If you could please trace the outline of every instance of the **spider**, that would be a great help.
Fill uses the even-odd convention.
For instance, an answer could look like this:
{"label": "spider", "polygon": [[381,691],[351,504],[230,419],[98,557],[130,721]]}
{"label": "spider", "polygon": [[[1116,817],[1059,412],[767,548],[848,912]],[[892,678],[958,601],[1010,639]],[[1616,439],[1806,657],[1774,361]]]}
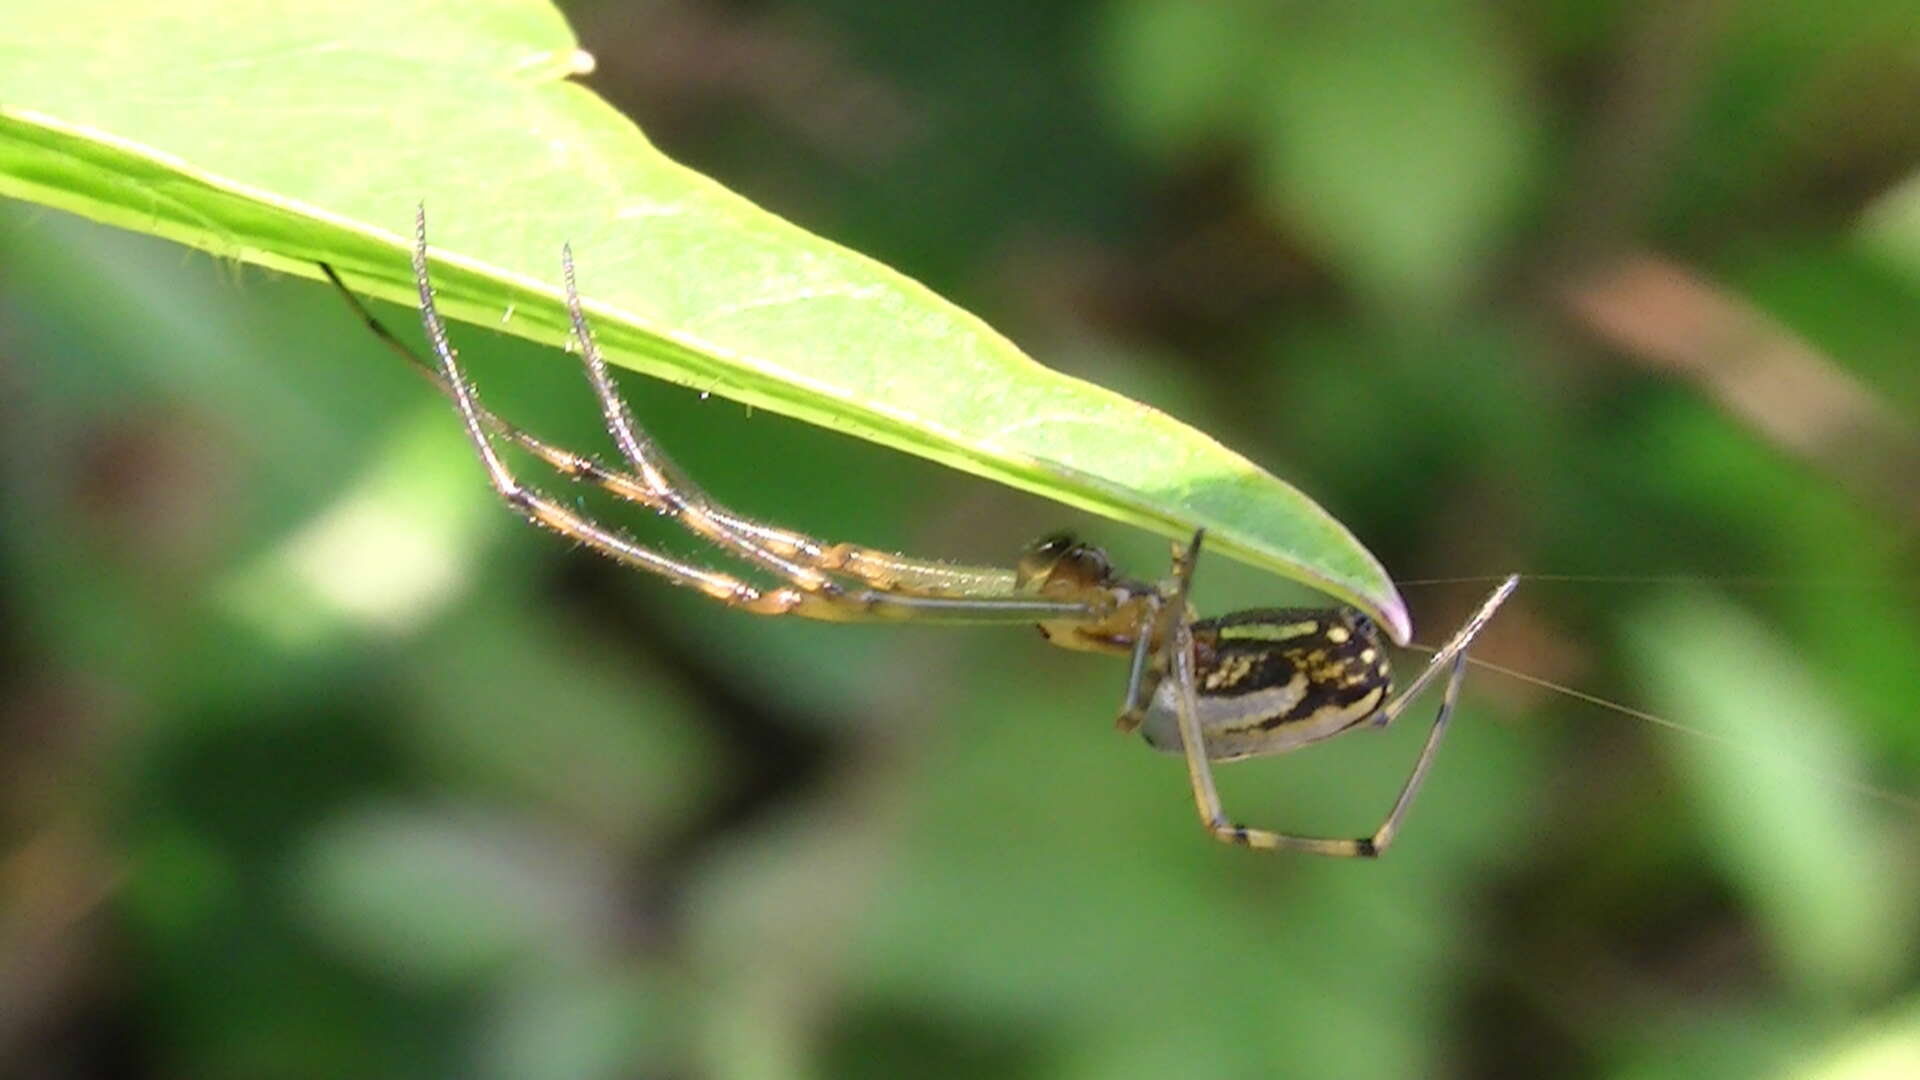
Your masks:
{"label": "spider", "polygon": [[[1046,640],[1061,647],[1130,657],[1129,673],[1117,726],[1124,734],[1138,731],[1152,748],[1183,755],[1202,826],[1219,841],[1258,850],[1291,850],[1338,857],[1377,857],[1390,846],[1431,765],[1456,705],[1469,646],[1517,585],[1518,575],[1507,578],[1396,697],[1380,629],[1354,607],[1254,609],[1197,620],[1187,600],[1205,530],[1174,548],[1169,576],[1153,584],[1122,576],[1100,549],[1063,532],[1029,545],[1013,569],[961,565],[830,542],[747,518],[717,503],[675,465],[639,426],[615,386],[583,312],[569,246],[561,250],[565,300],[584,370],[625,470],[545,442],[484,408],[463,372],[436,307],[429,275],[425,212],[416,215],[412,261],[423,327],[435,361],[423,359],[378,321],[325,263],[321,269],[372,332],[449,396],[494,491],[517,514],[616,562],[652,573],[745,612],[839,621],[897,620],[1037,624]],[[1227,818],[1212,775],[1211,764],[1283,752],[1363,727],[1384,728],[1442,673],[1447,675],[1443,698],[1420,754],[1383,822],[1368,836],[1352,839],[1314,837],[1243,826]],[[520,481],[501,456],[496,440],[516,445],[559,473],[660,513],[783,584],[770,588],[660,554]]]}

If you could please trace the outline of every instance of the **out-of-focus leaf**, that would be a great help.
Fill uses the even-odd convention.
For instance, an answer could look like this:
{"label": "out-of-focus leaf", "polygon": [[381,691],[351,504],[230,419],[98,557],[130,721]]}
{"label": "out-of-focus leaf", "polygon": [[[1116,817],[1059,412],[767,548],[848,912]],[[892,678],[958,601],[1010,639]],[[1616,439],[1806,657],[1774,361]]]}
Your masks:
{"label": "out-of-focus leaf", "polygon": [[983,323],[887,268],[805,232],[667,159],[605,102],[568,79],[592,67],[553,8],[530,0],[497,0],[454,7],[415,0],[240,8],[207,0],[148,11],[87,0],[11,16],[0,60],[0,192],[307,276],[325,260],[362,291],[404,301],[414,292],[406,257],[413,205],[424,198],[434,214],[435,277],[446,312],[557,345],[567,336],[556,284],[560,243],[572,241],[603,346],[628,367],[822,424],[1175,537],[1206,526],[1216,550],[1310,583],[1369,610],[1404,639],[1406,610],[1382,568],[1342,526],[1298,491],[1167,414],[1039,366]]}
{"label": "out-of-focus leaf", "polygon": [[1833,993],[1870,986],[1888,974],[1910,946],[1916,921],[1900,908],[1898,886],[1875,849],[1876,825],[1838,779],[1861,776],[1862,767],[1848,742],[1844,720],[1797,655],[1743,613],[1702,593],[1648,607],[1631,624],[1639,630],[1629,641],[1661,712],[1738,742],[1738,748],[1692,740],[1675,741],[1674,749],[1713,837],[1712,853],[1766,921],[1782,961],[1803,984]]}
{"label": "out-of-focus leaf", "polygon": [[1920,1002],[1909,1001],[1898,1015],[1867,1026],[1842,1040],[1830,1056],[1809,1068],[1786,1071],[1782,1076],[1801,1080],[1893,1080],[1920,1075]]}
{"label": "out-of-focus leaf", "polygon": [[1868,247],[1915,280],[1920,282],[1920,175],[1916,175],[1877,200],[1870,208],[1864,219],[1861,230],[1862,237]]}
{"label": "out-of-focus leaf", "polygon": [[570,850],[512,820],[390,809],[361,811],[320,832],[294,877],[298,896],[314,924],[342,950],[356,956],[370,970],[427,985],[457,985],[514,964],[552,965],[592,954],[596,931],[608,928],[612,914],[602,909],[613,871],[585,850]]}
{"label": "out-of-focus leaf", "polygon": [[1171,153],[1191,148],[1205,139],[1224,137],[1244,118],[1250,88],[1257,84],[1267,45],[1259,31],[1264,21],[1264,5],[1236,0],[1202,3],[1179,0],[1118,0],[1105,11],[1103,69],[1119,123],[1146,144]]}
{"label": "out-of-focus leaf", "polygon": [[484,1032],[486,1051],[481,1056],[487,1075],[505,1080],[584,1080],[684,1073],[684,1044],[691,1026],[680,998],[652,980],[591,971],[524,980],[498,1000]]}
{"label": "out-of-focus leaf", "polygon": [[1496,231],[1513,208],[1535,127],[1519,77],[1507,55],[1464,4],[1389,2],[1286,9],[1293,15],[1277,26],[1262,71],[1264,105],[1253,132],[1266,187],[1282,212],[1320,240],[1329,256],[1364,294],[1390,308],[1429,308],[1458,297],[1491,250]]}

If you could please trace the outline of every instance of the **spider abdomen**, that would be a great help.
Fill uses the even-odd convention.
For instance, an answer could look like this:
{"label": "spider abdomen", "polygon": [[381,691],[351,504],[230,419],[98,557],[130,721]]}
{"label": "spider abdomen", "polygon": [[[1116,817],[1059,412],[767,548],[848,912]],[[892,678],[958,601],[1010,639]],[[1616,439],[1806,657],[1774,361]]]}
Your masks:
{"label": "spider abdomen", "polygon": [[[1386,700],[1391,687],[1390,668],[1373,623],[1352,609],[1267,609],[1242,612],[1194,623],[1196,714],[1210,760],[1225,761],[1286,751],[1339,734],[1373,716]],[[1178,688],[1170,677],[1157,687],[1141,730],[1150,746],[1170,753],[1184,748],[1178,728]]]}

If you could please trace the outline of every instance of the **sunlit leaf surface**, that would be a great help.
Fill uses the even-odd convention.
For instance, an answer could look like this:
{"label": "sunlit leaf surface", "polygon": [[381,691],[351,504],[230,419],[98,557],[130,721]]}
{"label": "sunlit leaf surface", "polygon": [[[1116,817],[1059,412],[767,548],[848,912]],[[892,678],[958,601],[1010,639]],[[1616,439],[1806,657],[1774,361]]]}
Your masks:
{"label": "sunlit leaf surface", "polygon": [[1178,538],[1203,525],[1215,550],[1307,582],[1369,610],[1405,639],[1408,615],[1384,570],[1345,529],[1301,493],[1210,438],[1154,409],[1040,366],[985,324],[882,265],[796,228],[661,155],[628,120],[574,80],[593,66],[552,8],[523,0],[457,5],[385,1],[242,9],[205,0],[147,16],[110,3],[51,6],[11,21],[0,55],[0,191],[239,259],[311,276],[325,260],[365,292],[405,302],[411,293],[405,239],[416,202],[430,208],[440,300],[449,314],[507,330],[556,345],[565,339],[556,287],[560,244],[572,242],[603,345],[624,366],[828,426]]}

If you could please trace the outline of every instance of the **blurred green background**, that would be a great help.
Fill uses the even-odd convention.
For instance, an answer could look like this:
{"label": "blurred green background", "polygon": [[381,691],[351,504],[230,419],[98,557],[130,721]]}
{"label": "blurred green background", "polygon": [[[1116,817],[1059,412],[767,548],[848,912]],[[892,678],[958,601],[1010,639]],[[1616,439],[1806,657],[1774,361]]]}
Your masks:
{"label": "blurred green background", "polygon": [[[1907,0],[1491,4],[1113,0],[950,4],[677,1],[569,6],[603,92],[672,154],[810,228],[888,262],[987,318],[1047,363],[1168,409],[1301,485],[1410,582],[1407,590],[1423,641],[1440,641],[1504,571],[1637,579],[1529,582],[1483,640],[1482,658],[1704,729],[1691,738],[1481,670],[1400,843],[1377,864],[1249,855],[1203,838],[1178,763],[1109,733],[1123,666],[1043,648],[1029,631],[822,626],[734,615],[536,534],[493,503],[444,403],[373,341],[327,290],[14,203],[0,220],[0,1075],[28,1077],[1259,1077],[1894,1077],[1920,1074],[1920,574],[1920,24]],[[636,411],[697,478],[742,509],[839,539],[987,563],[1064,524],[1157,574],[1165,544],[915,460],[679,388],[627,378]],[[1418,749],[1426,709],[1395,730],[1222,771],[1230,810],[1250,823],[1351,836],[1372,828]],[[559,440],[604,449],[590,398],[567,357],[465,325],[455,330],[490,405]],[[1201,569],[1203,611],[1304,601],[1287,583],[1217,560]],[[636,533],[703,559],[701,545],[628,512]]]}

